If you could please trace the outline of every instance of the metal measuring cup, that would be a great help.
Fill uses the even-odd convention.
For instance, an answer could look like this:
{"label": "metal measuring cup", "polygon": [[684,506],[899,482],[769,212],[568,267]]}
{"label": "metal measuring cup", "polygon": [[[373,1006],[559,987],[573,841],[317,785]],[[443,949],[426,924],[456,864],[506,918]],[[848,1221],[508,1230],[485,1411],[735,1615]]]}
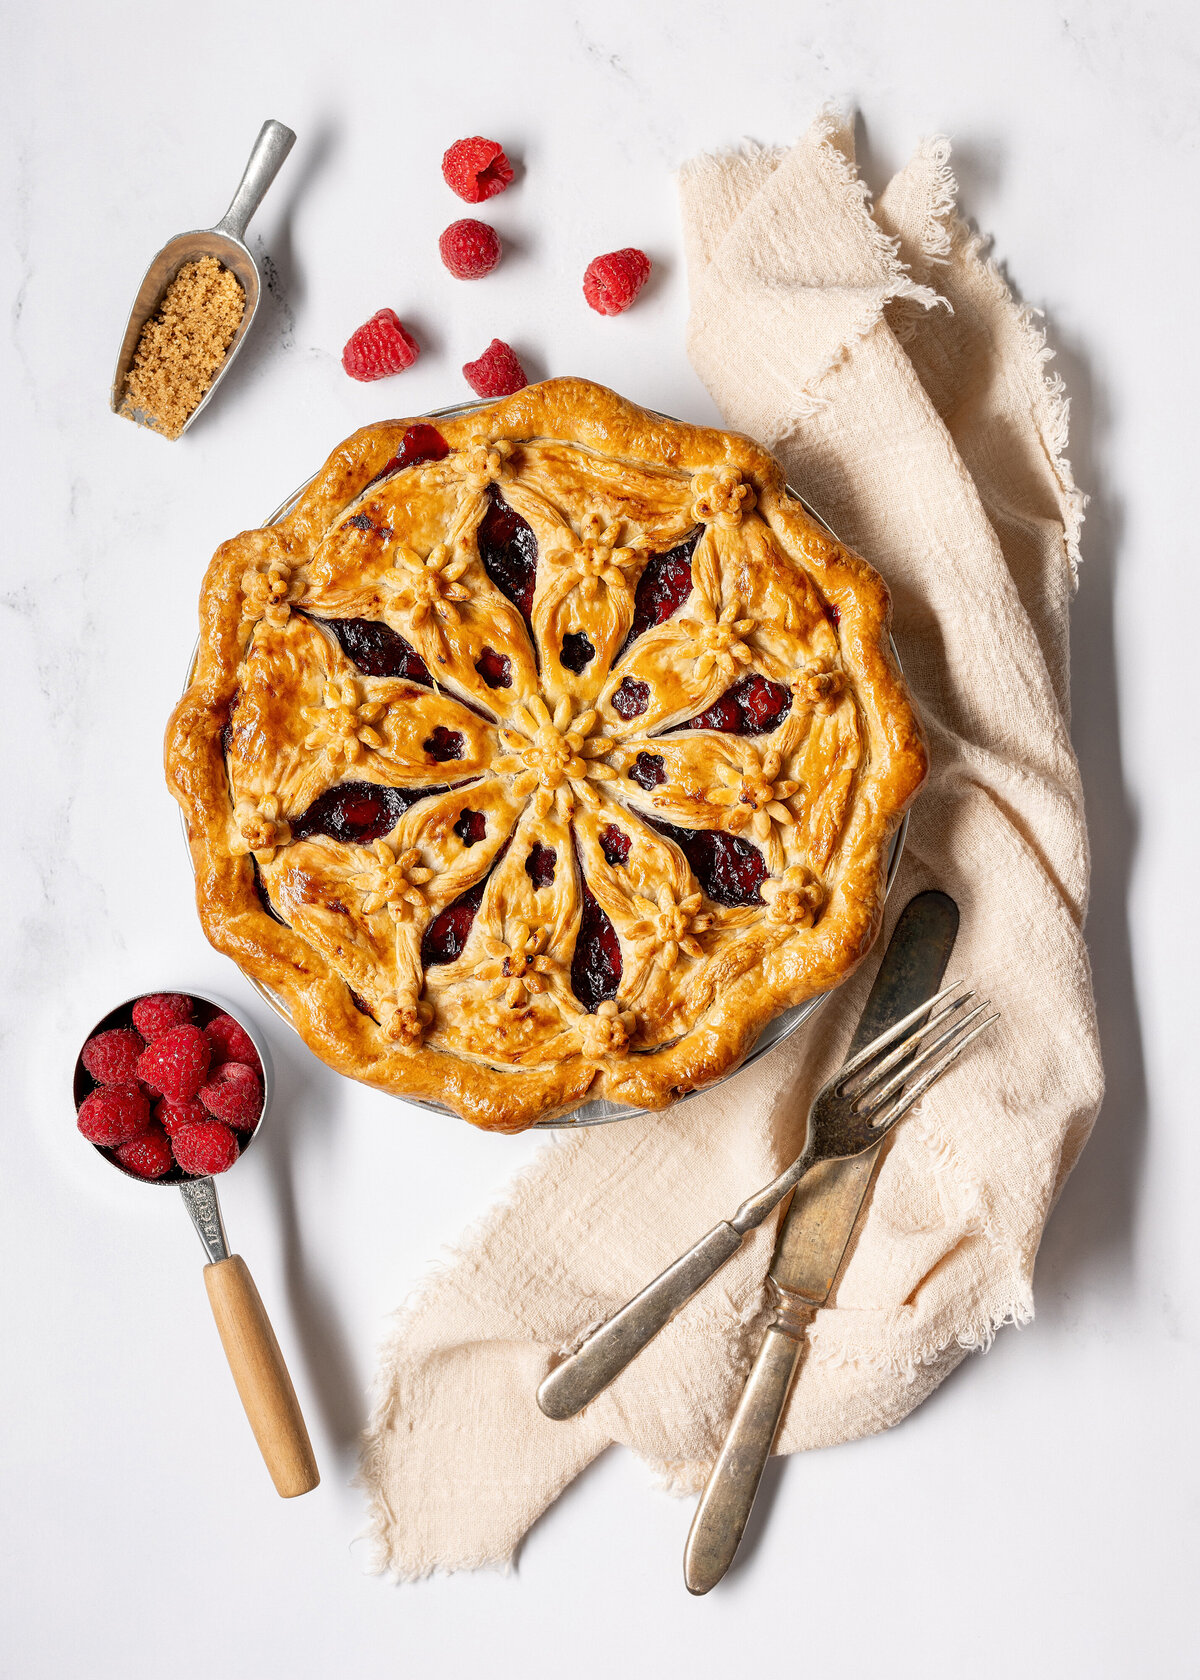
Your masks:
{"label": "metal measuring cup", "polygon": [[[277,1492],[287,1499],[313,1490],[320,1480],[308,1433],[283,1356],[250,1272],[240,1256],[230,1253],[213,1177],[185,1177],[177,1167],[160,1179],[144,1179],[122,1166],[113,1151],[88,1142],[88,1146],[127,1177],[146,1185],[178,1187],[208,1258],[204,1278],[211,1309],[240,1398]],[[230,1014],[247,1033],[258,1055],[263,1081],[263,1102],[257,1123],[242,1146],[243,1155],[263,1126],[270,1103],[270,1076],[263,1043],[247,1021],[223,1003],[191,990],[181,993],[215,1014]],[[85,1044],[99,1032],[132,1025],[132,1007],[144,994],[137,994],[110,1011],[88,1032]],[[73,1093],[76,1111],[96,1083],[82,1064],[82,1047],[74,1068]]]}
{"label": "metal measuring cup", "polygon": [[232,364],[252,324],[261,294],[261,280],[255,260],[244,241],[247,226],[295,141],[295,133],[274,119],[264,123],[256,140],[241,181],[225,215],[212,229],[190,231],[175,236],[155,255],[141,283],[128,318],[110,392],[110,409],[121,415],[126,382],[144,326],[157,309],[168,286],[187,263],[207,256],[214,257],[236,276],[245,299],[242,320],[205,394],[179,430],[180,437],[208,404]]}

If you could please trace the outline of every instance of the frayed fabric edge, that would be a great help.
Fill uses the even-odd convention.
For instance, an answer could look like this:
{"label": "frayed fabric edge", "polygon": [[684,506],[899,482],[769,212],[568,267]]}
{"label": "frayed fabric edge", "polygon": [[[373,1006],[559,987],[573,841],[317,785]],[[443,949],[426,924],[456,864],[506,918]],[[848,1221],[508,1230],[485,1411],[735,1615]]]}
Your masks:
{"label": "frayed fabric edge", "polygon": [[1069,440],[1070,403],[1061,374],[1048,368],[1056,353],[1048,344],[1046,329],[1039,324],[1045,312],[1030,305],[1018,303],[997,261],[988,252],[990,241],[959,220],[954,234],[963,241],[963,261],[978,264],[1005,310],[1010,313],[1028,352],[1032,385],[1042,408],[1037,430],[1057,485],[1064,529],[1064,545],[1073,590],[1078,587],[1078,570],[1082,560],[1080,541],[1089,497],[1077,486],[1068,454]]}
{"label": "frayed fabric edge", "polygon": [[[858,173],[845,144],[849,131],[849,118],[835,106],[826,106],[814,120],[807,137],[815,141],[816,152],[857,221],[871,251],[881,266],[884,278],[860,317],[852,324],[829,359],[810,376],[791,402],[791,413],[761,439],[769,449],[777,447],[789,437],[794,422],[814,417],[829,404],[819,393],[818,386],[846,362],[854,347],[865,339],[883,317],[887,306],[899,300],[927,311],[939,307],[952,311],[952,306],[936,290],[915,280],[899,255],[900,240],[886,233],[873,218],[871,191]],[[949,249],[949,234],[944,221],[954,209],[955,181],[949,170],[949,142],[940,136],[927,144],[940,149],[944,169],[931,201],[926,234],[937,245]]]}

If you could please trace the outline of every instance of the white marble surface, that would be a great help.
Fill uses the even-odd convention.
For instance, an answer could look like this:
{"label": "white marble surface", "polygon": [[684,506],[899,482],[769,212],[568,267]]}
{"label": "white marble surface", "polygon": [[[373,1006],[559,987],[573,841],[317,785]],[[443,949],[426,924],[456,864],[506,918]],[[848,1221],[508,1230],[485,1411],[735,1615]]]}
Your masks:
{"label": "white marble surface", "polygon": [[[404,4],[163,6],[47,0],[4,10],[2,132],[6,527],[3,567],[5,1046],[2,1663],[19,1680],[456,1675],[706,1675],[785,1664],[831,1677],[1117,1677],[1200,1673],[1192,1612],[1200,1504],[1195,1443],[1198,1131],[1194,1081],[1197,809],[1195,465],[1198,25],[1190,6],[887,4]],[[1044,306],[1075,405],[1071,456],[1093,498],[1074,624],[1076,732],[1089,798],[1096,875],[1091,937],[1111,1088],[1097,1131],[1054,1216],[1038,1266],[1038,1321],[971,1360],[900,1430],[773,1469],[739,1568],[707,1601],[686,1597],[679,1564],[691,1506],[662,1496],[630,1457],[611,1452],[537,1525],[512,1576],[455,1577],[400,1590],[363,1574],[360,1496],[349,1485],[374,1348],[389,1310],[539,1145],[439,1123],[337,1079],[286,1036],[198,932],[176,813],[160,779],[160,733],[188,661],[199,575],[218,540],[258,520],[356,424],[462,395],[459,365],[496,334],[513,339],[535,375],[581,371],[690,418],[712,413],[683,353],[685,295],[671,169],[699,148],[792,137],[830,95],[859,104],[866,173],[879,186],[922,132],[951,132],[964,201],[1027,296]],[[252,1265],[290,1356],[325,1473],[318,1493],[286,1505],[269,1491],[218,1351],[199,1276],[201,1253],[177,1199],[108,1174],[73,1135],[64,1083],[82,1033],[113,1000],[165,983],[218,991],[271,1032],[279,1094],[271,1131],[222,1190],[231,1234]],[[195,432],[173,447],[109,416],[106,392],[124,314],[146,259],[169,233],[220,215],[260,121],[273,114],[300,139],[252,232],[278,277],[251,346]],[[444,145],[476,131],[499,136],[524,165],[519,184],[488,208],[510,251],[494,278],[465,287],[440,269],[434,238],[459,209],[437,174]],[[401,384],[353,386],[337,361],[347,330],[384,303],[415,325],[425,353]],[[655,284],[630,316],[606,322],[583,307],[578,276],[593,253],[630,242],[654,255]]]}

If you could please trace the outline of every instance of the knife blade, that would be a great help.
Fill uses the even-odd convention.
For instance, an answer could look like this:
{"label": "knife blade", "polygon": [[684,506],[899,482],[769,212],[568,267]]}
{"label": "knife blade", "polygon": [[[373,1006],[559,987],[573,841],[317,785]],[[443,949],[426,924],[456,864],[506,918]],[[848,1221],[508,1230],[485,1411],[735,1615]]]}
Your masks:
{"label": "knife blade", "polygon": [[[881,1144],[862,1155],[815,1166],[798,1185],[780,1229],[768,1276],[775,1310],[693,1519],[685,1551],[685,1581],[692,1594],[704,1594],[724,1576],[739,1546],[816,1311],[828,1299],[846,1257],[881,1156]],[[847,1060],[939,989],[957,936],[959,913],[954,901],[943,892],[929,891],[914,896],[899,917],[846,1055]]]}

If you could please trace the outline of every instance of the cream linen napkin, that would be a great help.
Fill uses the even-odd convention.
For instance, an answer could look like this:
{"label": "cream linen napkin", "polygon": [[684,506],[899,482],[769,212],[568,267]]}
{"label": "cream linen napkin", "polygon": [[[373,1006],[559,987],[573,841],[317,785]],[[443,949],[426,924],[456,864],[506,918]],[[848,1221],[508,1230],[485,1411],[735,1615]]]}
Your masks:
{"label": "cream linen napkin", "polygon": [[[1000,1324],[1031,1318],[1033,1262],[1048,1211],[1087,1137],[1103,1082],[1082,926],[1089,868],[1080,783],[1067,729],[1067,617],[1083,506],[1064,456],[1067,409],[1041,337],[955,213],[947,143],[926,142],[873,206],[856,175],[848,127],[826,114],[792,150],[697,159],[680,179],[691,293],[688,352],[728,424],[768,444],[838,533],[877,565],[894,592],[896,642],[930,736],[933,773],[916,807],[885,930],[915,891],[937,885],[958,900],[963,922],[950,976],[970,975],[1002,1009],[1002,1021],[898,1129],[877,1180],[869,1215],[830,1308],[817,1315],[777,1448],[785,1453],[846,1440],[896,1424],[972,1349],[987,1348]],[[533,1396],[553,1357],[623,1302],[796,1153],[808,1100],[843,1052],[876,966],[871,960],[803,1032],[715,1092],[664,1114],[570,1135],[548,1145],[500,1206],[399,1315],[385,1348],[363,1465],[378,1567],[401,1577],[510,1561],[527,1528],[586,1464],[614,1440],[630,1446],[677,1493],[703,1484],[756,1344],[775,1224],[765,1227],[611,1388],[570,1424],[546,1421]]]}

